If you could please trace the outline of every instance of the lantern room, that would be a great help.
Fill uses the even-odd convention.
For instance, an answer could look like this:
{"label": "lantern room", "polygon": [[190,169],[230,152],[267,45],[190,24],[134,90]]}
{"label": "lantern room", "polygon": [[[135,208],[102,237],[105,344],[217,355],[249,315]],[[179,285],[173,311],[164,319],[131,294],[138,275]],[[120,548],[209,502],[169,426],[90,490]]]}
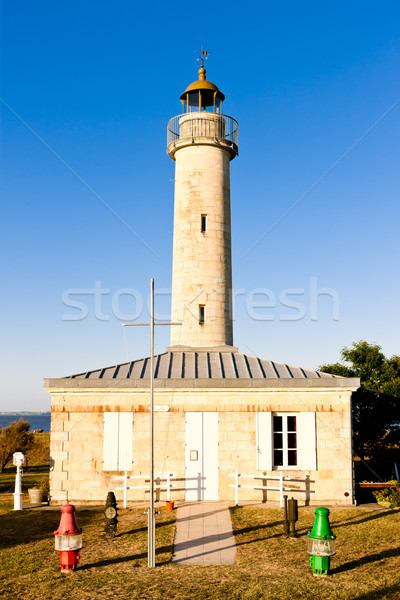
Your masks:
{"label": "lantern room", "polygon": [[208,111],[222,114],[222,107],[225,97],[215,84],[206,79],[206,69],[202,65],[199,70],[199,80],[194,82],[187,87],[185,91],[180,97],[183,107],[183,113]]}
{"label": "lantern room", "polygon": [[173,160],[175,160],[175,153],[179,148],[194,144],[198,146],[203,145],[216,145],[220,148],[223,147],[228,150],[232,160],[238,153],[238,125],[235,119],[223,113],[223,103],[226,98],[216,85],[206,79],[206,71],[203,62],[208,53],[201,50],[201,65],[199,71],[199,79],[189,85],[180,97],[183,108],[182,113],[169,120],[167,130],[167,151]]}

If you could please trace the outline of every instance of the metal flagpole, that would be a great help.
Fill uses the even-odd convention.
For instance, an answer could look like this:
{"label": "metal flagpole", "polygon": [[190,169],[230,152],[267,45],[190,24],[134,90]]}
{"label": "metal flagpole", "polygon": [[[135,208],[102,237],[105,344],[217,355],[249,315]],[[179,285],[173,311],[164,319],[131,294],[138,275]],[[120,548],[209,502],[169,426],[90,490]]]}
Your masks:
{"label": "metal flagpole", "polygon": [[155,538],[155,520],[154,497],[154,327],[161,325],[171,326],[183,324],[178,322],[160,323],[154,323],[154,279],[150,278],[150,323],[123,323],[122,326],[150,326],[150,491],[150,506],[148,510],[148,567],[155,567],[155,551],[156,547]]}
{"label": "metal flagpole", "polygon": [[148,542],[148,567],[155,567],[155,523],[154,500],[154,279],[151,277],[150,284],[150,344],[151,348],[150,353],[150,498],[149,519]]}

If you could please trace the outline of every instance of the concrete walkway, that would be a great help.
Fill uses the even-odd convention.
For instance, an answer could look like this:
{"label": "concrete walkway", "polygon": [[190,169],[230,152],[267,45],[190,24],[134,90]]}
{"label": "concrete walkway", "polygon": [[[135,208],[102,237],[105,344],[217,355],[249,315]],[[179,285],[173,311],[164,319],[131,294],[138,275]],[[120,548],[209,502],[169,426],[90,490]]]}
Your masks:
{"label": "concrete walkway", "polygon": [[230,516],[228,509],[228,503],[218,502],[192,502],[179,507],[177,511],[176,530],[174,549],[173,562],[185,565],[227,565],[234,564],[236,551]]}

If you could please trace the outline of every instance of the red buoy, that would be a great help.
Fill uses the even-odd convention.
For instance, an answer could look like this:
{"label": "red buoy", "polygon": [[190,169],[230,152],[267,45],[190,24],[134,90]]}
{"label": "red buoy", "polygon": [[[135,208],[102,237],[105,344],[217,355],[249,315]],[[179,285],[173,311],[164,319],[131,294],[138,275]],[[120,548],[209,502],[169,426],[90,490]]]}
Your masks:
{"label": "red buoy", "polygon": [[62,573],[68,573],[74,571],[77,565],[80,561],[80,550],[82,547],[82,531],[78,526],[75,514],[75,506],[71,504],[67,504],[61,507],[61,517],[58,529],[54,532],[55,538],[55,550],[60,552],[60,564]]}

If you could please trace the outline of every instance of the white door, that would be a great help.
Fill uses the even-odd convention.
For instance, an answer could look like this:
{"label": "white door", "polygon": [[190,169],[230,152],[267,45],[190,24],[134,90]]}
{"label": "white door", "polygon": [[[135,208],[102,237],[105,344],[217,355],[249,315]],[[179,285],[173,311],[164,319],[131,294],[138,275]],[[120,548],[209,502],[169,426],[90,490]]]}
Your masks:
{"label": "white door", "polygon": [[218,412],[185,412],[185,497],[186,501],[213,500],[218,500]]}

